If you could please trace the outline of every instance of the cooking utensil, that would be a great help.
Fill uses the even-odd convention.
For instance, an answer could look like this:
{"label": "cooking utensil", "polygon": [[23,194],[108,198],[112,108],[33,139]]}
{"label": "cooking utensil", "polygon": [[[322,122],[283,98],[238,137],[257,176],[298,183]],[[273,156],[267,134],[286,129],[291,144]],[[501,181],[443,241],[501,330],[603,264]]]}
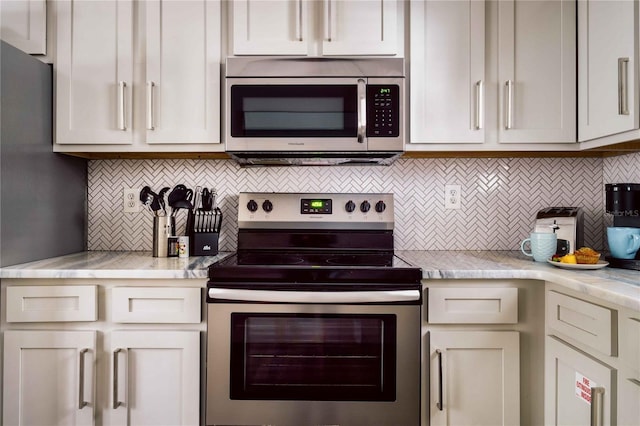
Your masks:
{"label": "cooking utensil", "polygon": [[205,211],[209,211],[211,210],[213,206],[212,204],[213,200],[212,195],[209,189],[208,188],[204,188],[202,192],[202,209]]}

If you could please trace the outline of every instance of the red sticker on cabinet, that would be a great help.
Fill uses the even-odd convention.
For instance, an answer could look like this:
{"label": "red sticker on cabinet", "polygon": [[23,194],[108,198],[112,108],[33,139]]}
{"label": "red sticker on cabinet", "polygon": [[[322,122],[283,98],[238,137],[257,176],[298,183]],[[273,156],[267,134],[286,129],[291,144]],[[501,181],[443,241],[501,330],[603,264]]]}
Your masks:
{"label": "red sticker on cabinet", "polygon": [[591,404],[591,388],[598,386],[595,382],[577,372],[576,371],[575,378],[575,393],[578,398],[582,400],[588,404]]}

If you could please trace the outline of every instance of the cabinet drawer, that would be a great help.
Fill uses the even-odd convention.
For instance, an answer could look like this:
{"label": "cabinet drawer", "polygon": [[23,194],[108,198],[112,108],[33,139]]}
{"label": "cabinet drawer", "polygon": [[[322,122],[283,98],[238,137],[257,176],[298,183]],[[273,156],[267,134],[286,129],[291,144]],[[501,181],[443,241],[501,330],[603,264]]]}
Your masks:
{"label": "cabinet drawer", "polygon": [[97,321],[97,286],[13,286],[7,287],[7,322],[58,322]]}
{"label": "cabinet drawer", "polygon": [[495,323],[512,324],[518,322],[518,288],[473,288],[469,287],[463,288],[428,288],[428,323]]}
{"label": "cabinet drawer", "polygon": [[112,321],[120,323],[201,323],[201,293],[200,288],[138,287],[117,287],[112,289]]}
{"label": "cabinet drawer", "polygon": [[607,308],[553,291],[549,291],[547,295],[547,323],[550,328],[572,339],[599,351],[604,354],[613,356],[617,355],[617,312]]}
{"label": "cabinet drawer", "polygon": [[626,365],[632,369],[633,379],[640,381],[640,313],[636,312],[633,315],[622,317],[620,335],[623,336],[620,340],[620,358]]}

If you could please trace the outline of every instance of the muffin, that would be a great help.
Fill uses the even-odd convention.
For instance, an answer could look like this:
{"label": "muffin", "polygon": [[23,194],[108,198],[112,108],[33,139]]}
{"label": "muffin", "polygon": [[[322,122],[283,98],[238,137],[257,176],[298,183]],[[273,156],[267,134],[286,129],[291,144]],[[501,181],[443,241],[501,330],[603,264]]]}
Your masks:
{"label": "muffin", "polygon": [[600,253],[599,253],[592,249],[588,247],[582,247],[574,252],[578,264],[595,264],[599,261],[600,257]]}

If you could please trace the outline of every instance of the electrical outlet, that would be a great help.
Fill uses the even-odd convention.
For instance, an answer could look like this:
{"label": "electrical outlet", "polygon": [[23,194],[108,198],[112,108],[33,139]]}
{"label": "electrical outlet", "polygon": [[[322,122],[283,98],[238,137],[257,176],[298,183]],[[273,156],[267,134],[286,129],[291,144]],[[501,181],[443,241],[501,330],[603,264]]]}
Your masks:
{"label": "electrical outlet", "polygon": [[140,201],[138,200],[138,196],[139,190],[132,188],[123,188],[123,213],[136,213],[140,211]]}
{"label": "electrical outlet", "polygon": [[461,209],[461,185],[445,185],[445,209]]}

